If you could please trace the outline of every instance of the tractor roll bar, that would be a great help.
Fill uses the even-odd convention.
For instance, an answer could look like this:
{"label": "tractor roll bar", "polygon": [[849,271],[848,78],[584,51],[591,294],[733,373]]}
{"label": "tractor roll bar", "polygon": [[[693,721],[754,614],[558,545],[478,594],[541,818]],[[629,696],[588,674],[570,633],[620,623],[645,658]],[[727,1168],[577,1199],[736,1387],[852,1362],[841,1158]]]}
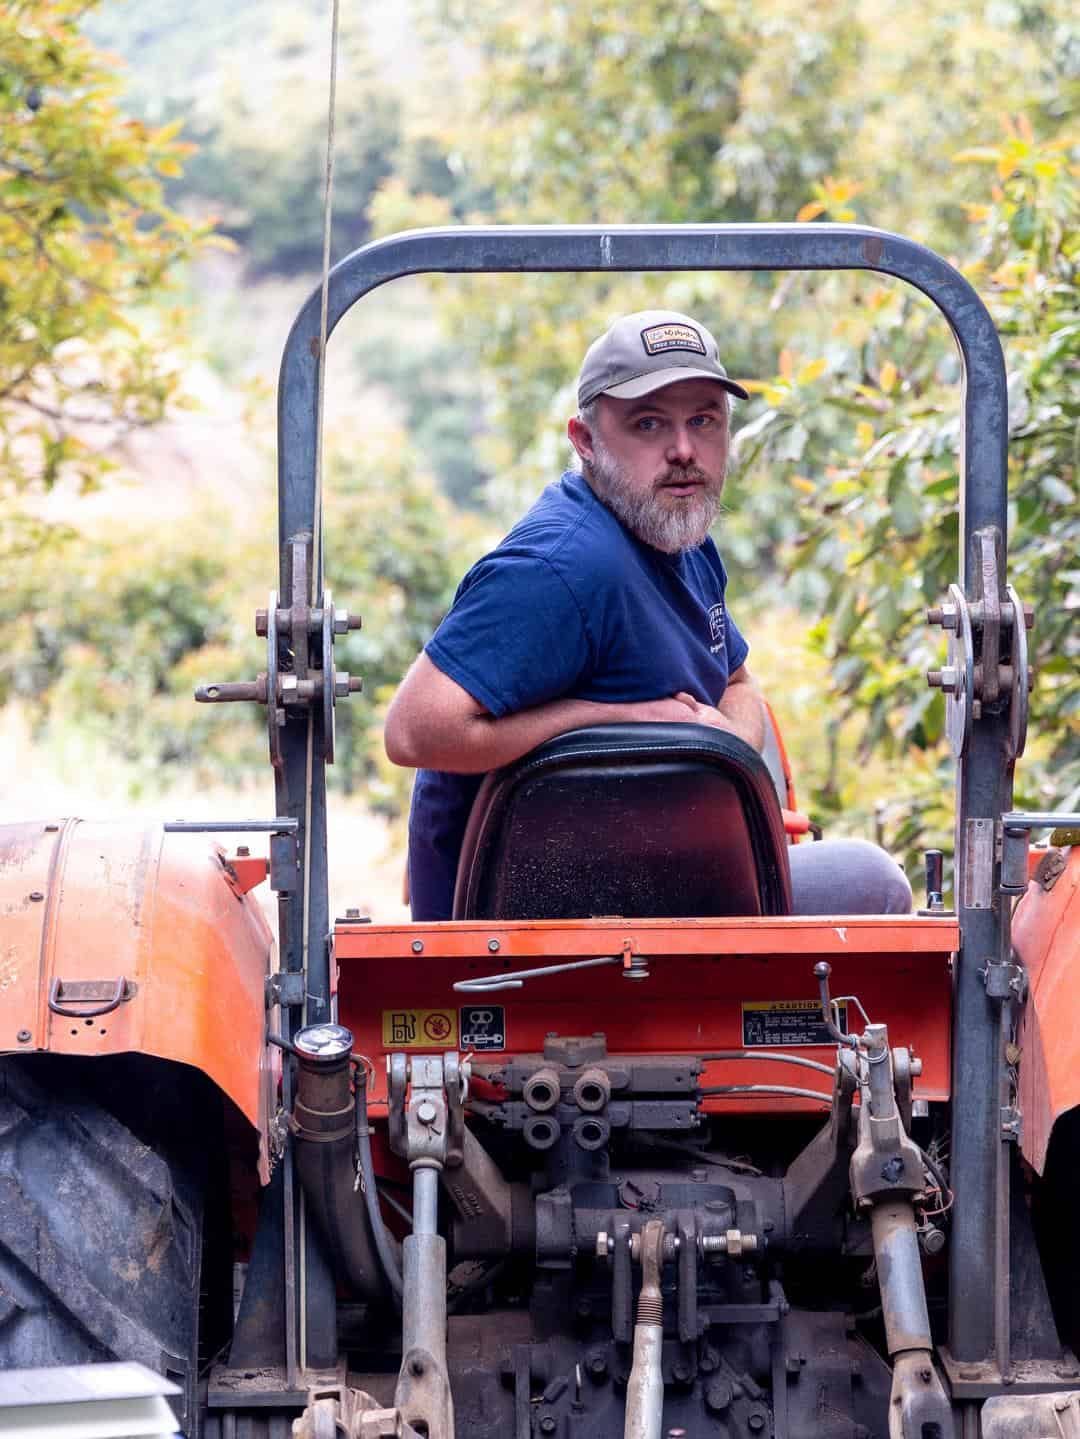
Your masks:
{"label": "tractor roll bar", "polygon": [[[960,574],[966,575],[971,537],[976,529],[994,525],[1006,536],[1007,391],[1004,361],[996,329],[976,291],[956,269],[924,246],[895,234],[857,225],[793,224],[768,225],[469,227],[409,231],[370,243],[340,261],[329,274],[328,337],[344,314],[364,295],[395,278],[424,273],[538,273],[549,272],[869,270],[903,279],[931,299],[947,320],[961,352],[964,377]],[[286,343],[279,375],[279,538],[312,529],[316,448],[320,292],[316,290],[299,312]]]}
{"label": "tractor roll bar", "polygon": [[[997,530],[998,589],[1004,595],[1007,486],[1007,392],[1003,353],[992,319],[970,283],[941,257],[909,239],[868,227],[824,224],[761,225],[470,227],[410,231],[368,244],[342,260],[329,274],[327,335],[363,295],[395,278],[421,273],[868,270],[902,279],[931,299],[949,324],[963,360],[959,575],[968,599],[975,600],[976,531]],[[1007,1356],[1007,1228],[1000,1216],[998,1185],[1003,1163],[1000,1086],[1000,1017],[980,977],[989,958],[1004,962],[1009,957],[1009,916],[1005,897],[993,890],[984,834],[1011,804],[1012,754],[1008,751],[1007,716],[998,705],[985,705],[973,724],[970,745],[958,763],[955,873],[971,883],[956,885],[963,946],[955,982],[952,1182],[956,1198],[951,1255],[949,1344],[954,1358],[970,1361]],[[315,532],[320,295],[317,289],[299,312],[283,351],[278,397],[280,585],[282,595],[291,592],[289,538]],[[308,780],[303,715],[289,714],[282,735],[282,766],[276,773],[279,814],[304,815],[304,796],[311,789],[310,869],[310,934],[328,934],[324,761],[317,759]],[[329,1017],[329,961],[315,943],[307,957],[308,1023]],[[294,918],[281,938],[287,968],[303,968]],[[313,557],[311,603],[322,604],[322,554]]]}

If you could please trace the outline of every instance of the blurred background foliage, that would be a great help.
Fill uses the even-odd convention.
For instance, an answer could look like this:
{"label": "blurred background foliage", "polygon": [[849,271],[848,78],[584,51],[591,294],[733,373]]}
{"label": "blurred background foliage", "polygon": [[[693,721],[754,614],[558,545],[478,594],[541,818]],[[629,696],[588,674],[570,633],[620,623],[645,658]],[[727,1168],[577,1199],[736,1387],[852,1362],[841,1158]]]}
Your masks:
{"label": "blurred background foliage", "polygon": [[[152,794],[177,780],[239,782],[264,764],[259,716],[197,709],[188,698],[196,681],[250,676],[261,666],[250,614],[275,578],[271,380],[287,325],[318,274],[327,93],[328,7],[320,0],[15,0],[0,17],[0,482],[4,486],[1,701],[17,704],[44,748],[122,767],[130,788]],[[537,6],[526,0],[414,0],[407,6],[342,9],[333,257],[391,230],[446,222],[857,221],[900,231],[948,255],[976,285],[1003,334],[1010,380],[1012,581],[1036,608],[1033,737],[1017,778],[1022,803],[1080,804],[1080,563],[1077,241],[1080,25],[1068,0],[839,0],[826,7],[785,0],[610,0]],[[365,676],[365,698],[339,709],[339,756],[331,781],[389,814],[400,812],[409,780],[381,759],[380,717],[396,682],[442,614],[465,567],[565,464],[574,378],[584,347],[618,312],[660,303],[700,314],[718,334],[729,371],[750,381],[719,539],[733,575],[732,602],[785,731],[805,805],[837,831],[872,833],[910,857],[931,840],[950,846],[951,777],[940,700],[921,675],[942,653],[921,615],[955,575],[960,368],[952,339],[928,302],[878,276],[706,275],[413,279],[367,301],[331,346],[327,494],[328,574],[337,598],[366,617],[340,662]],[[201,416],[234,416],[193,451],[183,449]],[[115,467],[105,495],[74,498]]]}

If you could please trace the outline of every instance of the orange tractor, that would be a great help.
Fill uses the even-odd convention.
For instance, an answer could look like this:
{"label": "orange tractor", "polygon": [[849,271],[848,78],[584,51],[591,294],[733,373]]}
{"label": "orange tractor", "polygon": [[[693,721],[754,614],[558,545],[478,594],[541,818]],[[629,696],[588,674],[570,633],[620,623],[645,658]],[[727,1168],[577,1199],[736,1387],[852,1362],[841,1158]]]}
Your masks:
{"label": "orange tractor", "polygon": [[[137,1358],[175,1381],[179,1424],[191,1439],[350,1435],[446,1438],[987,1439],[1080,1434],[1080,1260],[1074,1218],[1080,1195],[1080,1027],[1074,1022],[1080,875],[1073,816],[1012,811],[1012,768],[1024,749],[1029,683],[1025,608],[1006,581],[1006,383],[1000,343],[976,293],[947,263],[907,239],[856,227],[792,225],[441,230],[410,233],[365,246],[331,272],[323,331],[318,293],[302,309],[285,347],[279,396],[280,586],[257,616],[267,667],[252,685],[208,685],[198,697],[264,704],[277,802],[268,820],[135,827],[68,821],[7,826],[0,835],[0,1361],[6,1368]],[[334,669],[334,638],[356,624],[323,587],[317,435],[325,333],[371,288],[414,272],[846,269],[876,270],[913,283],[943,311],[964,357],[960,578],[931,620],[947,630],[949,661],[939,673],[957,769],[954,911],[944,909],[939,857],[930,856],[927,907],[905,917],[791,917],[782,811],[792,800],[779,756],[694,725],[577,730],[485,780],[469,823],[452,922],[383,925],[328,914],[324,767],[333,760],[335,703],[359,685]],[[266,881],[279,897],[276,943],[251,892]]]}

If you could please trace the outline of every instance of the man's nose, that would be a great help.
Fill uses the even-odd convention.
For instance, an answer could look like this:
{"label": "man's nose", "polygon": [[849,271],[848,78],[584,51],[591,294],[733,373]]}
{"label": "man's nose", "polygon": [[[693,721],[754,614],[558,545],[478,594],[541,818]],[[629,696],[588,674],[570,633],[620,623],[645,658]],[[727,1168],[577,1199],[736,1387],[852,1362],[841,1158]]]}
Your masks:
{"label": "man's nose", "polygon": [[672,429],[667,450],[667,458],[669,463],[686,465],[692,462],[696,455],[696,449],[693,432],[687,425],[676,424]]}

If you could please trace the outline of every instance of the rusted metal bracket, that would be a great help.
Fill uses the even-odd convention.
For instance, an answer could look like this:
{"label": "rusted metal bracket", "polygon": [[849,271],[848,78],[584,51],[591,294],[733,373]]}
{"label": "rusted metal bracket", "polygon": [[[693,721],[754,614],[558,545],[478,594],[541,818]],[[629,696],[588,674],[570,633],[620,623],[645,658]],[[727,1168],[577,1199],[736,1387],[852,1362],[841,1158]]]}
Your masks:
{"label": "rusted metal bracket", "polygon": [[1028,980],[1026,970],[1022,964],[1006,962],[988,962],[981,971],[988,997],[998,1001],[1015,1000],[1022,1004],[1026,1001],[1028,990]]}
{"label": "rusted metal bracket", "polygon": [[969,747],[973,721],[981,718],[983,705],[994,706],[1007,699],[1009,707],[1008,757],[1013,760],[1023,753],[1026,740],[1029,700],[1034,675],[1029,664],[1026,634],[1035,621],[1032,608],[1023,604],[1011,584],[1001,593],[998,576],[1002,535],[995,525],[976,530],[972,547],[975,596],[970,602],[959,585],[950,585],[946,602],[927,610],[927,622],[945,629],[948,640],[947,662],[944,668],[927,671],[927,683],[946,694],[946,728],[953,752],[959,759]]}
{"label": "rusted metal bracket", "polygon": [[295,535],[288,543],[291,578],[291,604],[282,608],[276,591],[271,591],[267,608],[256,611],[255,633],[267,641],[267,668],[252,682],[209,683],[196,688],[195,699],[200,703],[252,702],[266,706],[268,742],[271,762],[276,771],[282,767],[281,730],[285,723],[286,708],[321,708],[322,759],[333,764],[335,740],[334,718],[336,701],[362,689],[362,679],[336,670],[333,645],[337,636],[362,627],[360,617],[334,607],[330,590],[324,589],[320,606],[310,603],[311,534]]}
{"label": "rusted metal bracket", "polygon": [[284,1008],[298,1008],[304,1004],[306,997],[306,976],[301,972],[278,971],[267,977],[265,988],[265,1002],[268,1009],[279,1005]]}

